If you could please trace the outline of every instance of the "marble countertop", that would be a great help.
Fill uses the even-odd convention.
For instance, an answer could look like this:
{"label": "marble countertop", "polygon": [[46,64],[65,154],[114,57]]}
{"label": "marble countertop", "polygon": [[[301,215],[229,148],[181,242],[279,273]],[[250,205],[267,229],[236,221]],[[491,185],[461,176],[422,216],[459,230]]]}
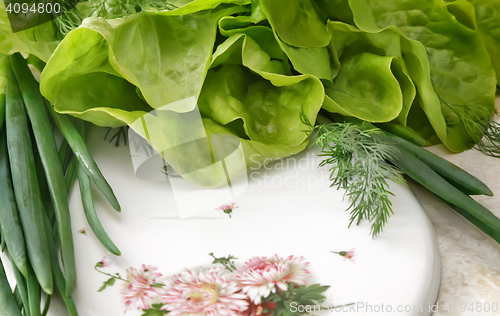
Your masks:
{"label": "marble countertop", "polygon": [[[432,315],[439,315],[500,315],[500,245],[470,223],[434,196],[416,184],[410,184],[432,222],[435,228],[442,261],[442,280],[438,298],[439,311]],[[453,154],[442,145],[437,145],[427,149],[474,175],[488,185],[494,193],[494,197],[481,196],[473,197],[500,218],[500,159],[487,156],[475,149],[459,154]],[[471,303],[475,307],[483,307],[485,303],[493,304],[498,303],[498,312],[472,310]],[[500,97],[496,98],[496,106],[500,111]],[[454,312],[452,308],[453,302],[457,304]],[[459,306],[461,302],[464,308],[464,312]]]}

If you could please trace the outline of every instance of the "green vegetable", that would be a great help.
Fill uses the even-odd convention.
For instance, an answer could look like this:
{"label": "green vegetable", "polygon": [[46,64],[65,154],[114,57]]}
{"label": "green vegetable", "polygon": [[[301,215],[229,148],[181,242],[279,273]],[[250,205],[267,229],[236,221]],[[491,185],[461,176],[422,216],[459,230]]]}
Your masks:
{"label": "green vegetable", "polygon": [[5,238],[2,237],[3,233],[1,232],[1,228],[0,231],[0,250],[3,254],[4,250],[5,252],[6,246]]}
{"label": "green vegetable", "polygon": [[[106,247],[109,251],[115,255],[120,256],[121,254],[120,250],[118,249],[109,237],[102,226],[97,215],[94,205],[91,190],[91,185],[90,178],[86,174],[82,167],[80,166],[77,171],[77,173],[80,190],[83,208],[88,222],[92,230],[102,245]],[[84,128],[83,121],[80,121],[76,126],[79,131],[80,135],[84,136]]]}
{"label": "green vegetable", "polygon": [[23,306],[22,300],[20,292],[19,287],[16,285],[13,293],[19,310],[22,310]]}
{"label": "green vegetable", "polygon": [[81,167],[80,167],[78,171],[78,179],[82,200],[83,206],[87,220],[92,230],[102,245],[106,247],[109,251],[115,255],[120,256],[121,254],[120,250],[116,247],[103,228],[99,220],[95,210],[91,192],[91,183],[89,177],[85,173]]}
{"label": "green vegetable", "polygon": [[477,145],[478,149],[485,154],[493,157],[500,158],[500,122],[491,121],[488,128],[485,133],[483,138]]}
{"label": "green vegetable", "polygon": [[468,195],[484,195],[493,196],[492,192],[486,185],[476,178],[453,164],[424,149],[409,142],[399,137],[387,134],[390,138],[390,139],[398,144],[402,148],[423,162],[444,178],[448,182]]}
{"label": "green vegetable", "polygon": [[393,57],[380,56],[375,54],[367,53],[363,53],[355,56],[343,64],[337,76],[334,81],[334,86],[330,89],[326,88],[326,93],[330,98],[341,106],[346,112],[351,113],[358,111],[357,116],[371,122],[385,122],[393,120],[397,118],[402,109],[403,97],[398,80],[392,72],[395,60]]}
{"label": "green vegetable", "polygon": [[6,104],[5,94],[0,94],[0,129],[2,128],[5,121],[5,102]]}
{"label": "green vegetable", "polygon": [[21,316],[21,313],[16,302],[16,300],[12,292],[3,266],[0,259],[0,314],[8,316]]}
{"label": "green vegetable", "polygon": [[[88,18],[84,26],[70,33],[57,49],[42,74],[41,93],[53,104],[56,111],[77,116],[101,126],[117,127],[126,124],[130,125],[143,115],[153,110],[183,99],[199,95],[210,62],[215,36],[216,14],[204,13],[191,14],[184,17],[139,13],[126,18],[122,23],[110,25],[105,19]],[[168,32],[157,33],[155,30],[176,28],[176,33]],[[136,93],[136,86],[140,89],[142,95],[150,105],[143,101]],[[178,73],[183,73],[184,80],[178,80]],[[179,42],[177,34],[182,34],[184,40]],[[149,48],[146,52],[143,45],[147,41]],[[125,44],[128,49],[119,49]],[[110,65],[109,60],[117,61]],[[80,56],[76,60],[71,56]],[[151,66],[143,67],[144,63]],[[135,34],[132,39],[129,34]],[[132,46],[127,43],[137,43]],[[104,84],[107,88],[102,90]],[[110,48],[109,43],[114,43]]]}
{"label": "green vegetable", "polygon": [[40,94],[38,84],[28,67],[25,59],[18,53],[10,57],[11,64],[18,81],[23,98],[34,133],[38,149],[43,165],[56,217],[57,227],[59,234],[59,241],[61,248],[62,259],[65,270],[67,295],[69,295],[74,288],[76,283],[76,266],[74,254],[73,238],[71,228],[71,222],[68,203],[68,195],[65,188],[63,171],[58,155],[57,146],[54,138],[52,126],[45,106],[45,102],[43,98]]}
{"label": "green vegetable", "polygon": [[58,156],[62,166],[63,174],[66,174],[69,164],[73,156],[73,154],[70,147],[68,142],[64,139],[58,151]]}
{"label": "green vegetable", "polygon": [[[423,162],[409,153],[404,149],[400,148],[400,155],[389,160],[410,177],[430,191],[447,202],[452,204],[463,210],[462,213],[467,214],[466,218],[473,217],[472,223],[477,224],[476,226],[490,235],[500,231],[500,219],[483,206],[450,184]],[[499,238],[494,240],[500,243]]]}
{"label": "green vegetable", "polygon": [[34,148],[33,149],[35,161],[35,165],[40,191],[45,212],[50,219],[52,224],[55,222],[55,213],[46,177],[42,161],[40,156],[39,151],[36,145],[36,141],[34,136],[31,132],[31,140]]}
{"label": "green vegetable", "polygon": [[46,62],[48,60],[59,43],[59,40],[57,39],[55,29],[51,23],[45,23],[36,27],[14,33],[12,32],[12,28],[6,11],[4,2],[0,2],[0,54],[10,55],[17,52],[20,52],[34,55]]}
{"label": "green vegetable", "polygon": [[411,128],[401,126],[401,125],[389,122],[390,123],[386,123],[374,124],[378,127],[399,137],[419,146],[423,146],[426,144],[426,140],[422,138],[419,134],[415,133]]}
{"label": "green vegetable", "polygon": [[[471,23],[478,31],[491,58],[492,65],[496,73],[497,83],[500,83],[500,59],[497,57],[500,56],[500,34],[498,31],[500,24],[498,17],[500,13],[500,0],[468,0],[473,6],[473,10],[468,7],[462,8],[462,12],[466,10],[465,14],[475,14],[475,19]],[[456,5],[454,2],[449,5]]]}
{"label": "green vegetable", "polygon": [[41,299],[40,292],[40,286],[34,273],[30,266],[28,272],[27,282],[27,286],[28,300],[30,308],[29,308],[31,313],[30,316],[41,316],[41,310],[40,303],[41,305],[40,297]]}
{"label": "green vegetable", "polygon": [[8,56],[1,54],[0,55],[0,129],[2,128],[5,121],[5,106],[6,98],[5,94],[7,79],[7,73],[10,72],[10,65],[8,61]]}
{"label": "green vegetable", "polygon": [[10,168],[8,158],[6,134],[5,128],[0,131],[0,179],[4,179],[0,183],[0,201],[2,201],[0,205],[0,225],[2,233],[2,240],[4,240],[8,248],[12,261],[22,273],[24,276],[28,276],[27,259],[24,237],[18,211],[17,208],[11,179]]}
{"label": "green vegetable", "polygon": [[[432,115],[429,109],[423,108],[435,129],[446,127],[446,134],[437,133],[443,143],[452,151],[459,152],[473,147],[480,139],[494,111],[494,97],[496,86],[495,74],[492,68],[490,59],[480,37],[477,32],[459,23],[452,14],[447,11],[440,1],[431,0],[390,1],[378,0],[349,0],[356,26],[367,32],[378,33],[384,28],[395,24],[405,36],[413,40],[417,40],[426,48],[429,61],[431,79],[440,101],[441,113]],[[437,124],[436,115],[442,115],[441,123]]]}
{"label": "green vegetable", "polygon": [[[47,107],[60,131],[68,142],[77,159],[87,174],[92,180],[114,208],[118,211],[120,211],[120,206],[111,188],[101,173],[98,167],[92,157],[83,139],[67,116],[56,113],[49,104]],[[62,172],[62,167],[59,168]]]}
{"label": "green vegetable", "polygon": [[[429,63],[425,49],[419,42],[408,40],[397,27],[392,26],[375,33],[366,32],[347,24],[339,22],[328,22],[327,27],[333,36],[329,48],[333,56],[333,71],[334,77],[333,87],[326,87],[326,96],[323,108],[331,112],[354,117],[364,120],[379,122],[385,122],[394,119],[393,123],[403,126],[408,126],[415,131],[423,131],[420,125],[422,120],[416,120],[415,115],[410,115],[411,111],[416,111],[421,107],[432,113],[433,126],[443,126],[442,130],[438,128],[422,136],[427,140],[436,134],[444,136],[446,132],[439,105],[439,99],[434,90],[430,77],[430,70]],[[388,80],[397,80],[399,86],[398,90],[382,87],[379,94],[378,72],[373,72],[374,68],[364,77],[348,73],[342,77],[335,78],[343,69],[343,64],[354,58],[358,58],[367,52],[391,59],[391,68],[385,70]],[[385,95],[387,100],[399,100],[396,102],[386,102],[380,99]],[[371,104],[366,104],[372,101],[376,102],[376,106],[372,108]],[[424,124],[431,126],[424,116]],[[360,74],[365,73],[370,70],[364,70]],[[402,99],[398,99],[398,95],[402,95]],[[364,78],[364,82],[357,83]]]}
{"label": "green vegetable", "polygon": [[[52,271],[54,278],[55,284],[60,293],[62,293],[62,298],[67,308],[69,316],[77,316],[78,314],[75,302],[71,296],[64,295],[64,293],[67,293],[66,286],[66,281],[58,263],[59,263],[55,241],[57,238],[54,234],[47,236],[47,242],[48,240],[50,259],[52,263]],[[43,222],[48,231],[50,229],[50,224],[47,217],[43,218]]]}
{"label": "green vegetable", "polygon": [[354,221],[358,225],[364,218],[372,222],[371,233],[373,237],[377,236],[382,230],[392,212],[392,204],[389,199],[390,194],[388,180],[405,185],[404,178],[399,170],[385,161],[398,156],[398,149],[391,144],[381,140],[382,133],[379,129],[359,127],[351,124],[336,123],[320,125],[314,127],[304,118],[305,123],[309,125],[311,129],[309,133],[316,131],[315,142],[321,149],[319,156],[324,157],[319,166],[329,166],[331,185],[346,190],[346,195],[351,203],[347,210],[351,213],[350,226]]}
{"label": "green vegetable", "polygon": [[65,186],[68,193],[68,195],[71,191],[77,172],[79,168],[79,163],[77,159],[73,157],[69,165],[67,173],[65,179]]}
{"label": "green vegetable", "polygon": [[47,295],[46,298],[44,308],[42,312],[42,316],[46,316],[48,313],[50,307],[51,301],[52,296],[51,295]]}
{"label": "green vegetable", "polygon": [[[26,279],[17,268],[15,265],[12,265],[12,268],[16,282],[16,289],[17,289],[23,305],[25,315],[31,315],[29,305],[28,293],[27,288]],[[13,260],[11,257],[10,259],[11,263]]]}
{"label": "green vegetable", "polygon": [[7,83],[6,127],[8,148],[12,179],[14,191],[26,242],[28,256],[38,281],[45,292],[51,295],[53,287],[50,259],[48,256],[47,233],[43,224],[44,211],[37,179],[35,165],[30,137],[27,117],[19,88],[12,73],[12,78]]}
{"label": "green vegetable", "polygon": [[[154,148],[159,152],[163,152],[168,162],[189,181],[203,187],[216,187],[228,181],[223,169],[211,166],[210,170],[194,171],[213,164],[209,149],[194,158],[188,147],[176,153],[163,151],[182,142],[185,126],[172,124],[148,115],[147,132],[140,121],[133,123],[153,109],[136,94],[136,87],[152,107],[182,113],[195,110],[195,98],[199,98],[199,107],[202,114],[214,113],[203,119],[204,135],[225,134],[227,139],[241,142],[247,165],[234,164],[230,169],[235,170],[235,175],[244,172],[246,168],[257,167],[267,161],[291,155],[305,149],[308,140],[301,131],[300,108],[303,103],[307,114],[313,121],[323,101],[324,91],[320,80],[310,75],[289,76],[283,65],[284,55],[280,55],[281,61],[271,60],[280,49],[271,29],[264,27],[247,31],[255,35],[266,34],[265,40],[255,41],[248,35],[236,34],[219,46],[212,57],[212,52],[215,39],[215,25],[220,17],[241,10],[233,8],[230,12],[223,10],[191,14],[182,18],[173,15],[175,11],[170,11],[171,16],[141,13],[130,16],[124,22],[111,25],[100,19],[88,19],[85,25],[68,35],[58,48],[44,70],[41,85],[42,92],[54,105],[55,111],[71,114],[99,125],[116,126],[127,124],[143,137],[149,134]],[[162,32],[159,39],[153,29],[167,29],[173,27],[190,36],[180,43],[170,32]],[[147,41],[158,48],[145,51],[140,43]],[[170,59],[166,47],[180,52]],[[152,63],[150,67],[143,67],[131,60],[141,60],[145,63]],[[231,96],[217,84],[222,80],[226,84]],[[205,140],[205,148],[218,145]],[[132,42],[127,35],[132,32],[137,35]],[[187,80],[178,80],[177,73],[182,73]],[[109,87],[105,93],[102,88],[103,82]],[[152,85],[150,78],[161,78]],[[122,45],[128,45],[128,50],[118,49]],[[109,60],[116,60],[116,64],[107,64]],[[81,56],[77,61],[69,56]],[[177,56],[188,62],[179,62]],[[194,50],[197,54],[187,54]],[[111,76],[110,71],[117,74]]]}
{"label": "green vegetable", "polygon": [[262,7],[271,25],[281,39],[287,44],[298,47],[326,47],[330,41],[331,35],[326,29],[325,25],[316,12],[310,0],[261,0]]}
{"label": "green vegetable", "polygon": [[468,212],[461,208],[457,206],[450,203],[443,199],[440,199],[459,214],[461,215],[470,222],[488,235],[492,238],[499,243],[500,243],[500,230],[499,230],[488,225],[477,219]]}
{"label": "green vegetable", "polygon": [[[387,156],[387,159],[393,163],[409,176],[449,203],[455,203],[460,209],[458,212],[468,219],[475,225],[490,235],[500,227],[500,219],[496,218],[491,212],[467,196],[464,192],[472,192],[478,194],[484,194],[491,195],[491,192],[486,185],[471,175],[442,158],[435,155],[422,148],[411,143],[399,137],[386,132],[383,134],[375,135],[379,142],[394,147],[394,155]],[[344,121],[357,126],[363,131],[374,129],[373,125],[351,117],[344,117],[340,115],[330,115],[335,121],[342,122]],[[468,211],[463,211],[462,207]],[[465,215],[464,216],[464,212],[469,212]],[[328,155],[334,157],[331,153]],[[468,205],[466,209],[464,205]]]}

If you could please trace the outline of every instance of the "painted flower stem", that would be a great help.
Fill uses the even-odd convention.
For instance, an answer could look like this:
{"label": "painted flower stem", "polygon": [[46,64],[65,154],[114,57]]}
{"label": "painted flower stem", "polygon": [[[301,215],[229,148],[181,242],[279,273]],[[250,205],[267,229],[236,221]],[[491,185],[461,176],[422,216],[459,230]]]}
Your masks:
{"label": "painted flower stem", "polygon": [[95,268],[95,270],[102,274],[113,278],[117,280],[122,280],[120,281],[128,282],[128,280],[126,280],[116,275],[113,275],[102,271],[98,269],[98,264],[96,264],[94,268]]}
{"label": "painted flower stem", "polygon": [[214,262],[212,263],[218,263],[222,264],[225,268],[231,272],[233,272],[237,270],[236,265],[235,267],[234,261],[230,261],[233,259],[238,259],[230,255],[226,258],[223,257],[219,258],[215,257],[213,253],[210,253],[208,254],[214,258]]}

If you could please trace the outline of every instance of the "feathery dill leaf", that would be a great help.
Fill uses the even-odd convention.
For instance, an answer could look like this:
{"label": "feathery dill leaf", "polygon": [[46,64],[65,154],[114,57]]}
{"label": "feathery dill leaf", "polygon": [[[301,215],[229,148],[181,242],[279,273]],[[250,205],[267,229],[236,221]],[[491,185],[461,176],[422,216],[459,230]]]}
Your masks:
{"label": "feathery dill leaf", "polygon": [[351,203],[347,211],[351,213],[350,225],[354,222],[358,225],[364,218],[372,222],[371,233],[373,237],[377,236],[383,229],[392,211],[392,204],[388,197],[394,194],[389,191],[388,179],[404,185],[405,181],[402,172],[386,161],[398,153],[397,148],[384,138],[380,130],[375,128],[365,129],[349,123],[335,123],[313,126],[305,115],[301,115],[303,123],[310,127],[309,134],[316,130],[315,139],[313,143],[320,146],[321,150],[320,156],[325,158],[321,161],[320,166],[329,166],[331,185],[346,190],[345,194]]}
{"label": "feathery dill leaf", "polygon": [[135,13],[142,11],[156,11],[173,10],[178,7],[166,0],[92,0],[90,1],[80,1],[81,6],[77,6],[71,10],[69,10],[63,15],[53,21],[54,25],[60,34],[61,39],[65,37],[69,32],[79,27],[85,17],[101,17],[106,19],[125,18]]}
{"label": "feathery dill leaf", "polygon": [[[500,158],[500,122],[495,121],[492,119],[489,123],[487,130],[485,131],[482,139],[477,145],[477,149],[485,154],[493,157]],[[498,119],[498,112],[497,117]]]}

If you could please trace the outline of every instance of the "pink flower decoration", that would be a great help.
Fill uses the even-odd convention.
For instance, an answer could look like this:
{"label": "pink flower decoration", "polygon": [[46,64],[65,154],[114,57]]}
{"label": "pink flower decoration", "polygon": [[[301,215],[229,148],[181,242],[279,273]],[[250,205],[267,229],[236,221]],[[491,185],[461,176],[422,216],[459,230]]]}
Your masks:
{"label": "pink flower decoration", "polygon": [[330,251],[333,253],[339,254],[339,255],[344,257],[344,260],[348,259],[354,262],[354,259],[352,259],[355,255],[355,248],[352,249],[348,251],[339,251],[341,252]]}
{"label": "pink flower decoration", "polygon": [[276,287],[285,292],[288,288],[288,284],[293,283],[300,285],[305,285],[310,277],[308,270],[305,268],[310,264],[302,257],[298,257],[290,256],[285,259],[280,258],[276,255],[269,257],[254,257],[244,266],[238,268],[236,277],[244,294],[245,292],[254,304],[259,305],[262,298],[276,292]]}
{"label": "pink flower decoration", "polygon": [[354,257],[355,253],[355,249],[354,248],[346,252],[345,256],[343,257],[346,259],[350,259],[348,260],[354,261],[354,259],[351,259]]}
{"label": "pink flower decoration", "polygon": [[228,214],[230,218],[232,217],[231,214],[233,210],[234,209],[239,207],[235,206],[236,204],[236,203],[232,203],[230,204],[226,204],[218,208],[219,209],[224,211],[224,213]]}
{"label": "pink flower decoration", "polygon": [[84,228],[83,228],[78,231],[80,234],[87,235],[86,233],[86,229]]}
{"label": "pink flower decoration", "polygon": [[229,210],[233,210],[234,208],[238,208],[236,205],[235,207],[236,203],[232,203],[230,204],[226,204],[220,207],[219,208],[219,209],[224,211]]}
{"label": "pink flower decoration", "polygon": [[248,307],[247,296],[241,293],[236,282],[228,281],[229,274],[222,275],[219,267],[207,269],[201,269],[197,272],[192,272],[186,269],[181,273],[166,281],[164,293],[161,297],[161,301],[166,305],[161,308],[169,311],[169,316],[240,316]]}
{"label": "pink flower decoration", "polygon": [[102,256],[102,260],[99,262],[98,263],[98,267],[99,265],[102,269],[103,268],[111,266],[112,263],[111,262],[107,260],[106,256]]}
{"label": "pink flower decoration", "polygon": [[124,286],[122,290],[126,311],[133,305],[138,309],[147,309],[151,308],[151,300],[157,296],[158,296],[158,288],[154,287],[156,280],[163,275],[157,272],[158,268],[149,265],[147,266],[143,264],[139,270],[133,268],[127,269],[127,278],[128,282],[124,284]]}

